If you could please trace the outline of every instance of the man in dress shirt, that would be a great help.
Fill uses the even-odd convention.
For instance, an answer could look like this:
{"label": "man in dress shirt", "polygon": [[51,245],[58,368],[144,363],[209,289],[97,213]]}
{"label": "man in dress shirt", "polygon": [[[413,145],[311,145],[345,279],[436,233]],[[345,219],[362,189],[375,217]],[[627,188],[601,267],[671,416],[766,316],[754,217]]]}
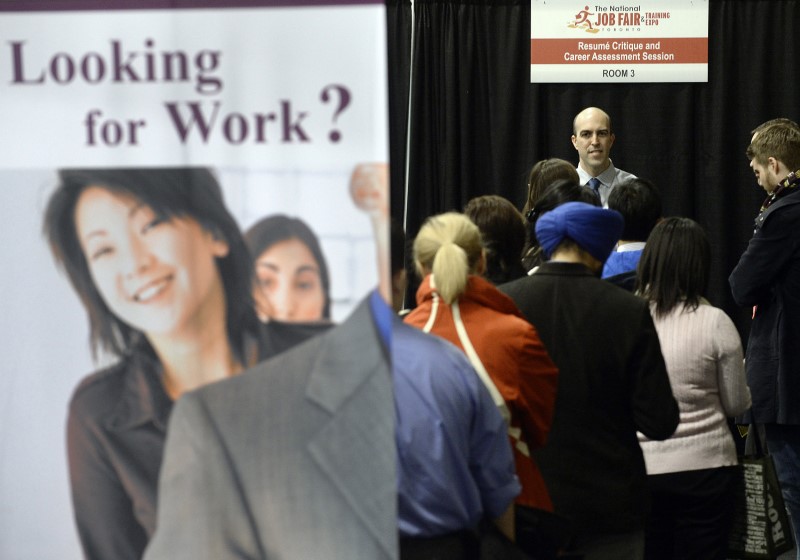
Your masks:
{"label": "man in dress shirt", "polygon": [[[452,344],[406,325],[398,320],[392,323],[392,373],[395,403],[398,474],[398,520],[401,560],[411,559],[463,560],[477,556],[480,521],[491,519],[508,539],[514,536],[513,503],[520,490],[505,424],[489,394],[463,353]],[[501,558],[515,558],[507,551]]]}
{"label": "man in dress shirt", "polygon": [[576,168],[582,185],[587,186],[599,194],[603,207],[607,207],[608,196],[613,188],[627,179],[636,177],[631,173],[615,168],[610,158],[610,151],[614,143],[615,139],[609,115],[599,108],[589,106],[577,114],[573,122],[573,134],[571,138],[573,144],[579,155],[579,164]]}

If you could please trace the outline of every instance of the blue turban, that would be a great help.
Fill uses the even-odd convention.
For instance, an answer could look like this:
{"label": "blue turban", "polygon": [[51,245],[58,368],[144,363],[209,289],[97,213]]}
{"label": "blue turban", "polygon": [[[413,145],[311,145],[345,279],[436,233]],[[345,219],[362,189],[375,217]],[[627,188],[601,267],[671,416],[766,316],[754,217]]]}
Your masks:
{"label": "blue turban", "polygon": [[568,202],[542,215],[536,223],[535,229],[536,237],[546,256],[550,258],[553,251],[565,238],[569,238],[599,261],[604,263],[622,234],[624,226],[624,218],[619,212],[594,206],[580,202]]}

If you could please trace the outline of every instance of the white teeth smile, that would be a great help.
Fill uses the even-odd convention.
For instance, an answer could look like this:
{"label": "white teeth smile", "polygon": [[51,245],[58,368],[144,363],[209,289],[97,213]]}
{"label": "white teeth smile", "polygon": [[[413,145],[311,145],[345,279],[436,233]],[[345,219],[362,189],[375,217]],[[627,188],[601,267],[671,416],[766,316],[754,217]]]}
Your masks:
{"label": "white teeth smile", "polygon": [[141,303],[145,303],[157,296],[166,289],[168,282],[168,278],[165,278],[149,284],[134,294],[132,299],[136,302]]}

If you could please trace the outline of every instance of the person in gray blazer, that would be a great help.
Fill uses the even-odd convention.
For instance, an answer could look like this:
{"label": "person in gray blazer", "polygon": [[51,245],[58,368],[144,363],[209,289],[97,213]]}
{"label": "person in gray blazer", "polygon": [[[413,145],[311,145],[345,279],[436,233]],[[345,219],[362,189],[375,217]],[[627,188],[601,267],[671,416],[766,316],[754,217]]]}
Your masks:
{"label": "person in gray blazer", "polygon": [[369,302],[364,300],[344,324],[234,378],[204,387],[179,399],[171,417],[160,481],[156,532],[145,554],[145,560],[307,559],[346,560],[397,559],[397,492],[394,407],[388,354],[378,334]]}

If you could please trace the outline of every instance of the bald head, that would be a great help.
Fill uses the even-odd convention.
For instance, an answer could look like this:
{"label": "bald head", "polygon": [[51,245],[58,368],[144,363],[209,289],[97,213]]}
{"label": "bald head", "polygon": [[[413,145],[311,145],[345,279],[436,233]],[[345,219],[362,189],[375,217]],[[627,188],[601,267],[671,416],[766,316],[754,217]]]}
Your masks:
{"label": "bald head", "polygon": [[572,143],[579,155],[579,166],[593,177],[596,177],[608,168],[610,164],[610,151],[615,139],[612,129],[609,115],[597,107],[588,107],[576,115],[573,122],[573,128]]}
{"label": "bald head", "polygon": [[573,134],[578,135],[580,123],[587,120],[604,121],[605,126],[609,131],[613,133],[610,116],[606,112],[599,108],[595,107],[587,107],[578,113],[573,120]]}

